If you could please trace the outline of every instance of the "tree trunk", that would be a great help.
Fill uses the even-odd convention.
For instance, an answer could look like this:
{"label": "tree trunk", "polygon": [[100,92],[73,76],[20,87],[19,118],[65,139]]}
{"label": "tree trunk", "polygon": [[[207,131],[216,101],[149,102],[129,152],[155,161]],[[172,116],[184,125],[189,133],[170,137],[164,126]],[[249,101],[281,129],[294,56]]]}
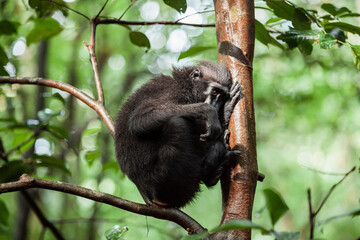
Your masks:
{"label": "tree trunk", "polygon": [[[231,133],[230,138],[230,148],[241,150],[241,156],[233,162],[224,174],[222,179],[223,203],[224,211],[221,224],[236,219],[252,219],[252,210],[258,172],[257,168],[255,123],[253,97],[252,64],[254,52],[255,29],[254,6],[253,0],[224,0],[220,1],[214,0],[216,16],[216,31],[218,44],[219,62],[225,64],[229,69],[232,75],[233,81],[239,81],[243,89],[243,97],[239,102],[235,109],[231,119],[229,128]],[[239,230],[237,231],[232,231],[222,235],[220,239],[251,239],[251,230]]]}

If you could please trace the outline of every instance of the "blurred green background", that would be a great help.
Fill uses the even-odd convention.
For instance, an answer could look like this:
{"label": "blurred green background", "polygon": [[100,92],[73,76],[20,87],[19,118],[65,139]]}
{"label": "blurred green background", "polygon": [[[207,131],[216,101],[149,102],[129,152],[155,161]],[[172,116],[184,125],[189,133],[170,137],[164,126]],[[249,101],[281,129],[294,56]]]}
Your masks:
{"label": "blurred green background", "polygon": [[[354,166],[359,166],[360,136],[360,75],[354,64],[350,47],[334,47],[329,50],[320,49],[316,44],[311,56],[303,56],[298,50],[284,51],[273,46],[267,47],[256,41],[254,68],[254,95],[256,116],[257,148],[259,172],[266,174],[265,182],[258,183],[255,198],[253,221],[271,229],[269,215],[265,208],[263,190],[270,187],[277,190],[283,197],[290,209],[274,228],[278,231],[301,231],[301,239],[307,239],[309,231],[307,189],[311,189],[315,208],[319,205],[331,186],[338,182],[344,174]],[[113,141],[107,129],[93,110],[60,91],[48,88],[39,97],[38,86],[10,85],[0,85],[0,136],[7,151],[32,136],[39,122],[58,128],[55,132],[42,131],[39,136],[9,156],[9,161],[21,160],[27,167],[26,152],[33,148],[35,154],[52,156],[65,162],[63,166],[29,164],[33,176],[67,182],[106,192],[132,201],[143,202],[135,186],[118,168],[114,154]],[[131,26],[132,30],[146,34],[151,44],[151,49],[141,48],[131,43],[128,29],[115,25],[102,25],[98,27],[96,48],[106,105],[110,115],[114,118],[127,96],[156,73],[170,74],[172,65],[179,66],[189,65],[203,59],[217,61],[215,29],[180,26]],[[47,218],[53,221],[67,239],[105,239],[104,232],[117,224],[129,227],[124,239],[178,239],[187,233],[176,224],[130,213],[116,208],[77,197],[46,190],[39,190],[34,193],[40,206]],[[62,32],[48,41],[46,64],[40,67],[45,69],[47,78],[73,84],[91,96],[96,94],[88,52],[82,41],[89,42],[89,26],[85,19],[71,12],[65,17],[58,10],[53,16],[64,28]],[[5,66],[9,74],[24,77],[38,76],[39,64],[37,57],[42,50],[38,43],[27,46],[25,37],[33,27],[33,22],[28,20],[35,14],[23,1],[1,1],[0,20],[5,19],[21,23],[16,36],[0,36],[0,41],[11,61]],[[360,185],[358,173],[353,173],[337,188],[317,217],[319,221],[359,209]],[[192,204],[183,210],[209,229],[217,226],[221,217],[221,192],[219,184],[210,190],[205,187]],[[137,1],[122,19],[140,21],[175,20],[183,16],[160,1]],[[360,235],[360,218],[345,217],[317,227],[316,236],[322,239],[358,239]],[[0,239],[14,239],[20,225],[19,220],[25,204],[16,193],[0,194],[9,212],[8,225],[0,224]],[[50,231],[46,230],[43,236],[41,223],[31,211],[28,217],[27,239],[54,239]],[[71,7],[91,17],[96,14],[103,5],[103,1],[76,1],[67,3]],[[356,1],[304,1],[295,1],[300,6],[319,10],[320,4],[327,2],[356,9]],[[111,1],[102,15],[119,17],[128,6],[129,1]],[[188,1],[188,14],[213,9],[212,1],[194,1]],[[208,46],[212,48],[193,57],[178,60],[179,54],[192,46]],[[200,23],[214,23],[214,12],[207,12],[186,19]],[[256,9],[256,18],[263,23],[271,17],[265,10]],[[254,230],[253,239],[273,239]],[[348,33],[348,40],[355,44],[360,44],[360,38]],[[4,163],[0,159],[0,171],[4,174]],[[41,112],[36,106],[44,98]],[[357,24],[355,19],[348,20],[353,24]]]}

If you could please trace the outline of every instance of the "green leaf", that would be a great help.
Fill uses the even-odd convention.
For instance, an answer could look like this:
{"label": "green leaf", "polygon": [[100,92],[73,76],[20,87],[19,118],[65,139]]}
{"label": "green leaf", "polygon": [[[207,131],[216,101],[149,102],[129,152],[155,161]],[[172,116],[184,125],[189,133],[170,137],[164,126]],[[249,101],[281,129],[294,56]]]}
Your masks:
{"label": "green leaf", "polygon": [[[41,0],[29,0],[29,6],[35,10],[39,18],[44,16],[49,13],[56,10],[60,10],[66,17],[67,15],[67,11],[69,11],[65,8],[68,5],[62,0],[57,0],[56,2],[60,4],[60,5],[52,3],[52,2]],[[64,6],[66,6],[65,7],[61,7]]]}
{"label": "green leaf", "polygon": [[358,13],[347,13],[349,14],[344,14],[340,16],[338,16],[339,18],[350,17],[360,17],[360,14]]}
{"label": "green leaf", "polygon": [[9,76],[9,74],[1,64],[0,67],[0,76]]}
{"label": "green leaf", "polygon": [[307,15],[309,15],[310,14],[305,15],[306,10],[302,8],[295,8],[293,20],[292,21],[294,28],[302,30],[310,30],[311,28],[311,22]]}
{"label": "green leaf", "polygon": [[279,193],[272,189],[268,188],[263,191],[264,193],[267,204],[267,208],[269,211],[271,219],[272,225],[274,226],[277,222],[288,210],[289,209],[282,197]]}
{"label": "green leaf", "polygon": [[5,52],[1,46],[0,47],[0,66],[3,66],[7,64],[8,62],[8,58]]}
{"label": "green leaf", "polygon": [[0,198],[0,224],[7,226],[8,225],[9,213],[9,212],[4,202]]}
{"label": "green leaf", "polygon": [[35,20],[35,25],[26,38],[27,42],[28,46],[29,44],[48,39],[56,35],[62,31],[62,28],[58,22],[54,19],[50,17],[46,18],[43,18]]}
{"label": "green leaf", "polygon": [[35,166],[38,167],[45,167],[51,169],[58,169],[70,175],[71,173],[70,171],[66,166],[64,161],[59,159],[52,156],[44,155],[39,155],[35,154],[34,153],[33,158],[35,161]]}
{"label": "green leaf", "polygon": [[295,7],[291,5],[284,1],[274,0],[265,0],[265,1],[269,8],[273,9],[274,13],[274,15],[278,16],[279,18],[286,19],[291,21],[294,19]]}
{"label": "green leaf", "polygon": [[49,97],[54,98],[58,100],[63,104],[65,104],[65,100],[61,95],[61,94],[57,92],[55,93],[50,95]]}
{"label": "green leaf", "polygon": [[21,160],[16,160],[8,162],[1,167],[0,168],[0,183],[7,182],[15,181],[19,179],[20,176],[24,173],[28,173],[30,172],[30,168],[29,165],[25,165]]}
{"label": "green leaf", "polygon": [[61,138],[67,140],[69,140],[70,137],[69,132],[68,130],[62,127],[50,125],[48,125],[47,128],[50,132],[54,133]]}
{"label": "green leaf", "polygon": [[120,240],[124,239],[123,236],[128,230],[128,227],[126,226],[122,227],[118,225],[115,225],[115,226],[110,229],[109,229],[105,232],[105,236],[107,240]]}
{"label": "green leaf", "polygon": [[[15,137],[13,139],[12,144],[12,148],[18,147],[19,145],[24,143],[24,141],[27,141],[33,134],[33,133],[26,131],[25,132],[21,131],[21,132],[16,133]],[[28,143],[21,147],[18,151],[22,153],[26,151],[31,147],[32,147],[34,142],[35,142],[35,138],[32,138]]]}
{"label": "green leaf", "polygon": [[360,35],[360,27],[355,26],[347,23],[341,22],[334,22],[330,23],[326,23],[324,26],[324,27],[326,30],[329,29],[338,28],[344,31],[349,32]]}
{"label": "green leaf", "polygon": [[256,39],[265,45],[268,46],[268,44],[271,44],[280,48],[283,49],[283,46],[271,36],[265,27],[262,23],[256,20],[255,21],[255,35]]}
{"label": "green leaf", "polygon": [[185,13],[187,8],[187,4],[186,0],[164,0],[164,3],[169,6],[173,8],[179,12],[180,13]]}
{"label": "green leaf", "polygon": [[200,240],[205,239],[208,235],[209,237],[210,233],[206,231],[207,232],[204,232],[197,234],[186,235],[181,238],[181,240]]}
{"label": "green leaf", "polygon": [[93,163],[99,156],[100,155],[98,150],[94,150],[96,151],[90,151],[86,152],[85,157],[86,160],[89,166],[91,166]]}
{"label": "green leaf", "polygon": [[334,16],[336,16],[340,15],[344,13],[351,13],[351,12],[348,8],[344,7],[338,8],[333,5],[329,3],[325,3],[321,5],[321,8],[329,13]]}
{"label": "green leaf", "polygon": [[276,240],[299,240],[300,238],[300,232],[272,232],[270,233],[276,237]]}
{"label": "green leaf", "polygon": [[210,231],[211,234],[219,232],[231,230],[248,229],[259,229],[265,231],[266,231],[266,229],[262,227],[262,226],[252,222],[252,221],[245,219],[237,219],[239,220],[235,220],[227,222],[217,227]]}
{"label": "green leaf", "polygon": [[179,57],[178,60],[189,57],[193,56],[210,49],[216,49],[215,47],[211,46],[196,46],[192,47],[186,51],[182,52]]}
{"label": "green leaf", "polygon": [[89,135],[96,134],[94,133],[98,133],[102,130],[99,128],[92,128],[90,129],[86,129],[86,130],[82,132],[82,137]]}
{"label": "green leaf", "polygon": [[321,31],[319,30],[300,30],[292,29],[289,31],[285,32],[285,33],[278,36],[277,39],[281,40],[287,43],[290,49],[292,49],[296,47],[298,47],[301,52],[306,55],[307,55],[311,54],[312,50],[312,44],[319,39]]}
{"label": "green leaf", "polygon": [[328,34],[332,36],[336,39],[340,41],[341,43],[338,42],[339,45],[342,45],[340,44],[345,43],[346,39],[346,35],[345,34],[342,30],[338,28],[335,28],[328,31]]}
{"label": "green leaf", "polygon": [[140,47],[145,47],[149,49],[150,49],[150,42],[146,35],[140,32],[134,31],[130,31],[129,34],[131,42],[136,45]]}
{"label": "green leaf", "polygon": [[357,69],[360,71],[360,45],[351,45],[351,49],[353,54],[353,61]]}
{"label": "green leaf", "polygon": [[18,23],[14,23],[7,20],[4,20],[0,21],[0,36],[3,35],[7,35],[16,34],[17,32],[17,26],[19,25]]}
{"label": "green leaf", "polygon": [[321,31],[320,36],[319,41],[318,39],[321,48],[325,49],[329,49],[334,45],[338,42],[337,41],[336,38],[329,34],[326,34],[322,32]]}

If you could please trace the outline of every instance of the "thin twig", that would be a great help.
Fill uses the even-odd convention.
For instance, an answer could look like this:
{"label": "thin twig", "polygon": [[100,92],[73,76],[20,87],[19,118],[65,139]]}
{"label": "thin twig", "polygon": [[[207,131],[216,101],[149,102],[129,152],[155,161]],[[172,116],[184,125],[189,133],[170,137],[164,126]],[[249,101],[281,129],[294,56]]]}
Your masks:
{"label": "thin twig", "polygon": [[30,207],[34,212],[43,226],[45,228],[49,228],[50,230],[56,238],[56,239],[61,240],[65,240],[65,239],[59,231],[45,216],[42,212],[41,210],[36,203],[29,194],[29,193],[25,191],[21,191],[21,193],[29,205]]}
{"label": "thin twig", "polygon": [[122,18],[126,13],[137,1],[138,0],[134,0],[125,10],[122,15],[117,19],[119,20],[123,19]]}
{"label": "thin twig", "polygon": [[316,216],[314,214],[312,208],[311,191],[309,188],[307,191],[308,198],[309,212],[310,231],[310,240],[312,240],[314,235],[315,219]]}
{"label": "thin twig", "polygon": [[319,207],[317,210],[318,211],[315,211],[314,215],[317,215],[322,208],[329,197],[336,187],[343,182],[343,181],[348,175],[354,171],[355,171],[356,167],[354,166],[350,171],[346,173],[340,181],[332,186],[325,197],[324,198]]}
{"label": "thin twig", "polygon": [[200,12],[197,12],[183,17],[176,20],[175,22],[178,22],[187,18],[198,14],[202,14],[211,12],[215,12],[214,8],[213,10],[208,10]]}
{"label": "thin twig", "polygon": [[99,17],[101,13],[104,9],[106,6],[108,2],[108,0],[106,0],[106,1],[98,13],[95,17],[95,19],[99,18]]}
{"label": "thin twig", "polygon": [[73,86],[66,83],[61,82],[48,79],[36,78],[26,78],[8,77],[0,76],[0,84],[6,83],[15,84],[28,84],[45,86],[55,88],[66,92],[72,95],[83,102],[90,107],[95,110],[100,117],[108,128],[112,136],[114,136],[114,124],[110,116],[104,107],[103,104],[96,101],[92,98],[80,90]]}
{"label": "thin twig", "polygon": [[345,174],[341,180],[332,186],[320,204],[318,208],[315,212],[313,210],[311,198],[311,190],[309,189],[307,190],[308,198],[309,212],[310,230],[310,240],[312,240],[314,237],[315,223],[315,219],[317,215],[325,204],[331,194],[338,185],[342,183],[347,176],[354,171],[355,171],[356,167],[353,167],[352,169]]}
{"label": "thin twig", "polygon": [[206,230],[195,220],[185,213],[175,208],[164,208],[153,205],[151,206],[137,203],[122,199],[118,197],[109,194],[70,184],[43,179],[34,178],[27,175],[28,174],[23,174],[18,181],[0,184],[0,194],[3,193],[11,192],[33,188],[39,188],[52,190],[66,193],[82,197],[106,204],[128,211],[147,216],[151,216],[160,219],[172,221],[178,224],[190,233],[199,233]]}
{"label": "thin twig", "polygon": [[91,19],[84,14],[65,5],[62,4],[54,1],[52,0],[41,0],[43,1],[47,1],[55,4],[62,7],[67,9],[87,19],[88,20],[89,20]]}
{"label": "thin twig", "polygon": [[146,22],[134,21],[130,21],[120,20],[113,18],[101,18],[97,20],[97,24],[110,24],[129,25],[140,25],[144,26],[151,25],[182,25],[196,27],[215,27],[215,24],[195,24],[185,23],[174,21],[152,21]]}

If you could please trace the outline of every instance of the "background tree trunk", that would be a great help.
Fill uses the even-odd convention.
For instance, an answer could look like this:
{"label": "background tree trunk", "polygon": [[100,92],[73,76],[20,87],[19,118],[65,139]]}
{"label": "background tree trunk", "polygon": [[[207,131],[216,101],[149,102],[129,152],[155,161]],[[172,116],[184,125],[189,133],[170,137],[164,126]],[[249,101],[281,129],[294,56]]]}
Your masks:
{"label": "background tree trunk", "polygon": [[[220,1],[214,0],[216,16],[216,29],[218,45],[219,58],[219,62],[225,64],[230,70],[234,81],[238,81],[244,89],[242,93],[244,96],[239,102],[235,109],[231,119],[229,128],[231,132],[230,141],[230,147],[233,149],[239,149],[242,153],[240,157],[234,161],[224,174],[222,180],[223,202],[224,213],[223,214],[222,223],[237,219],[251,219],[253,203],[257,178],[256,139],[253,97],[252,64],[254,52],[255,29],[254,6],[253,0],[226,0]],[[251,231],[248,230],[228,232],[220,237],[222,239],[251,239]]]}

